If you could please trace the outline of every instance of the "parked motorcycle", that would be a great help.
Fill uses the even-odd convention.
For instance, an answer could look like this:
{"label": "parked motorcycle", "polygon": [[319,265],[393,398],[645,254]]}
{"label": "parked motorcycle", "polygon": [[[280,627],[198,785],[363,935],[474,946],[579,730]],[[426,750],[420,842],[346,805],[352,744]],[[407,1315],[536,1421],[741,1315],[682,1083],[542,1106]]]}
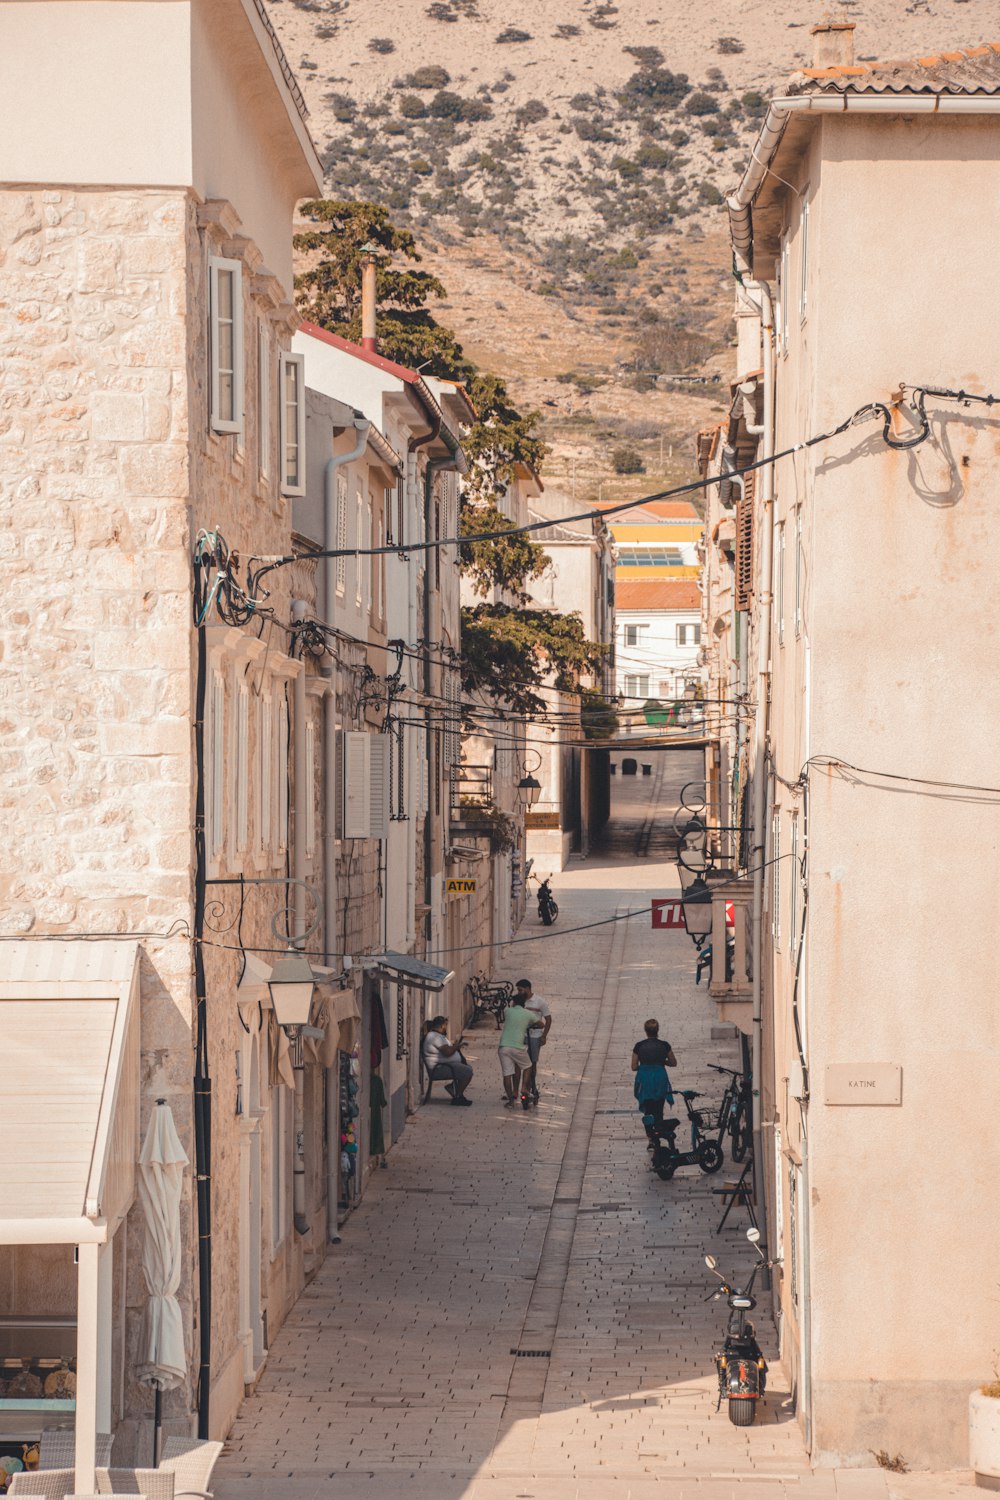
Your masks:
{"label": "parked motorcycle", "polygon": [[716,1258],[712,1254],[705,1255],[705,1263],[723,1284],[707,1300],[713,1300],[725,1295],[730,1310],[724,1347],[713,1356],[719,1381],[717,1411],[721,1406],[722,1398],[727,1398],[729,1420],[736,1426],[748,1426],[754,1423],[757,1403],[765,1393],[767,1364],[756,1339],[754,1325],[746,1315],[757,1306],[751,1290],[760,1265],[768,1265],[759,1247],[760,1231],[752,1227],[747,1232],[747,1238],[754,1246],[759,1257],[744,1289],[729,1284],[718,1271]]}
{"label": "parked motorcycle", "polygon": [[707,1138],[704,1133],[704,1114],[692,1107],[692,1102],[702,1096],[694,1090],[683,1090],[679,1093],[684,1103],[691,1129],[691,1150],[680,1150],[676,1141],[676,1132],[680,1122],[677,1118],[668,1118],[658,1125],[651,1115],[643,1115],[643,1123],[655,1142],[651,1163],[652,1169],[662,1180],[670,1180],[679,1166],[697,1164],[705,1174],[716,1173],[723,1165],[724,1155],[718,1141]]}
{"label": "parked motorcycle", "polygon": [[559,909],[550,889],[550,876],[539,883],[537,900],[538,906],[538,914],[543,924],[547,926],[552,925],[557,918]]}

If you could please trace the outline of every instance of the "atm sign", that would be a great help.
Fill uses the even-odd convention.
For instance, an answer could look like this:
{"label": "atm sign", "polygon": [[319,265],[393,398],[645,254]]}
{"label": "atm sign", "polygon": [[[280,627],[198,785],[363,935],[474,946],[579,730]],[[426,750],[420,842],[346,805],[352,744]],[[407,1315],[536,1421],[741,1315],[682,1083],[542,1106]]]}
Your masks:
{"label": "atm sign", "polygon": [[446,883],[447,895],[466,895],[475,893],[477,889],[477,879],[469,879],[449,878]]}

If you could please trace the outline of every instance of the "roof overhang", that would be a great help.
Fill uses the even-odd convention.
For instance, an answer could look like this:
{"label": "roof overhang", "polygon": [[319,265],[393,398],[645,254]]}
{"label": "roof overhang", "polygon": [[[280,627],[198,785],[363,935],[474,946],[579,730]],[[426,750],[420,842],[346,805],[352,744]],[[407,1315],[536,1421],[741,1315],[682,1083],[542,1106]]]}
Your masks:
{"label": "roof overhang", "polygon": [[756,216],[766,221],[769,210],[775,214],[780,183],[772,174],[772,165],[785,141],[785,149],[802,149],[812,127],[823,116],[853,114],[910,116],[917,114],[948,114],[953,115],[1000,114],[1000,96],[983,94],[954,94],[900,91],[890,94],[859,92],[825,92],[772,98],[740,183],[726,201],[736,267],[741,273],[753,275]]}
{"label": "roof overhang", "polygon": [[413,987],[438,993],[453,976],[453,970],[434,965],[410,955],[388,951],[378,955],[364,955],[355,960],[356,965],[362,968],[375,970],[394,980],[400,981]]}
{"label": "roof overhang", "polygon": [[139,1140],[140,1070],[139,943],[134,940],[71,941],[54,939],[16,941],[4,947],[4,974],[0,982],[0,1051],[6,1066],[4,1091],[7,1107],[3,1149],[0,1153],[0,1244],[102,1243],[110,1240],[134,1200]]}

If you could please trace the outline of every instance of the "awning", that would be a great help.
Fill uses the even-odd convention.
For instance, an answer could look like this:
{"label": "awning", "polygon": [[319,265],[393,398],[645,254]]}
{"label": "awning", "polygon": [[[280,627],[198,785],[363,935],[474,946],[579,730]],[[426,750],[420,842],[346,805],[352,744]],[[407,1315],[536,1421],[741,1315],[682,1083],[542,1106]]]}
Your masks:
{"label": "awning", "polygon": [[414,987],[438,993],[453,976],[454,971],[431,964],[410,955],[390,951],[380,955],[366,956],[362,961],[365,967],[373,967],[390,977]]}
{"label": "awning", "polygon": [[102,1243],[110,1240],[134,1199],[139,1137],[139,1064],[138,943],[134,941],[68,941],[53,939],[5,943],[0,991],[0,1056],[4,1061],[4,1144],[0,1156],[0,1244]]}

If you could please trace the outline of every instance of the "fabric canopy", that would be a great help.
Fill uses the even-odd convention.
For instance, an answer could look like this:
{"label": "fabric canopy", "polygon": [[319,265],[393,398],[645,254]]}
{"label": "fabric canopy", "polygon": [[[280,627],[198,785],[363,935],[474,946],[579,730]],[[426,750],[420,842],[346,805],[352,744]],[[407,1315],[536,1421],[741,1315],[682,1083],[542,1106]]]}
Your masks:
{"label": "fabric canopy", "polygon": [[182,1278],[180,1208],[184,1169],[190,1163],[178,1136],[170,1107],[164,1101],[157,1101],[140,1151],[138,1191],[146,1222],[142,1261],[143,1271],[149,1295],[144,1322],[140,1381],[159,1390],[168,1390],[183,1382],[187,1371],[182,1318],[176,1295]]}

